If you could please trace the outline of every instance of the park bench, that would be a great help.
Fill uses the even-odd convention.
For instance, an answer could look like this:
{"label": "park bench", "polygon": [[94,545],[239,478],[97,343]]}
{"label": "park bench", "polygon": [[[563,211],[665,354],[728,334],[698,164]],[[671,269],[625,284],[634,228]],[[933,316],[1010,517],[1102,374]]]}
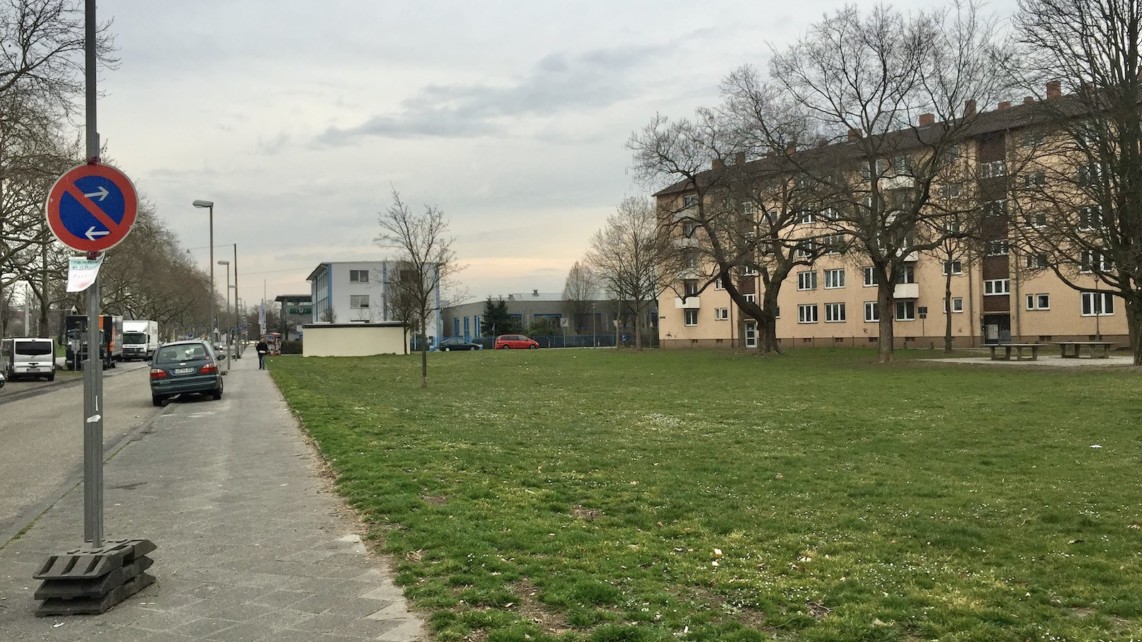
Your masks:
{"label": "park bench", "polygon": [[1011,360],[1013,350],[1016,356],[1016,360],[1025,360],[1025,350],[1030,352],[1029,360],[1037,360],[1039,347],[1044,344],[1034,343],[1003,343],[1001,344],[992,344],[988,346],[991,354],[991,360]]}
{"label": "park bench", "polygon": [[1111,350],[1115,344],[1111,342],[1099,341],[1057,341],[1056,344],[1060,346],[1062,358],[1081,358],[1082,349],[1086,346],[1089,358],[1108,358]]}

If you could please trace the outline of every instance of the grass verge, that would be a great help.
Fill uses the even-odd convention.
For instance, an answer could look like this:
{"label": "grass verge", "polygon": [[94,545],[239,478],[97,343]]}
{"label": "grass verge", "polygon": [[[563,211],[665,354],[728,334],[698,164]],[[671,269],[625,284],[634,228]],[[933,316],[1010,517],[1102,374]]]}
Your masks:
{"label": "grass verge", "polygon": [[274,359],[270,372],[335,471],[338,488],[373,528],[372,535],[398,562],[398,579],[412,603],[427,612],[438,640],[588,640],[594,642],[678,640],[1081,640],[1142,638],[1142,517],[1139,513],[1139,375],[1124,370],[965,367],[908,360],[933,353],[902,353],[892,367],[877,366],[874,353],[861,350],[800,350],[775,359],[701,351],[540,351],[430,354],[428,390],[419,389],[419,357]]}

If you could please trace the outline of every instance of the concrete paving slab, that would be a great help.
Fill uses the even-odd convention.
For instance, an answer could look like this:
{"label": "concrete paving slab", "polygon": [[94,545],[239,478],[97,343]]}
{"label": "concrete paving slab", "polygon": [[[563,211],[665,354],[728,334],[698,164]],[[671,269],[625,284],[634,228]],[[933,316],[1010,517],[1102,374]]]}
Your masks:
{"label": "concrete paving slab", "polygon": [[[429,639],[422,619],[410,611],[384,560],[370,553],[361,540],[361,528],[322,475],[320,462],[266,372],[258,370],[256,360],[233,361],[222,400],[174,400],[152,421],[141,426],[104,466],[106,539],[149,538],[158,546],[151,571],[159,581],[103,615],[36,618],[33,594],[39,583],[31,577],[48,556],[81,546],[83,489],[78,484],[40,515],[28,515],[26,531],[0,547],[0,640],[225,640],[234,642],[307,640],[377,640],[411,642]],[[145,369],[137,374],[139,386],[147,386]],[[133,408],[120,411],[144,414],[147,410]]]}

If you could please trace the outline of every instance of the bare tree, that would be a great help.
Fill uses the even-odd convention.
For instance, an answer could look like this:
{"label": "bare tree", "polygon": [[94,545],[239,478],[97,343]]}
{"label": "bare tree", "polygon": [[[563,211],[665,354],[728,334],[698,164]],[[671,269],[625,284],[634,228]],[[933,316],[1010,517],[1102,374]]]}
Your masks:
{"label": "bare tree", "polygon": [[401,261],[386,271],[385,286],[386,316],[402,324],[404,349],[406,355],[409,349],[409,333],[420,328],[421,315],[422,309],[416,295],[415,287],[410,287],[417,277],[414,265]]}
{"label": "bare tree", "polygon": [[1023,165],[1022,175],[1013,184],[1017,237],[1030,257],[1043,257],[1041,266],[1054,272],[1066,285],[1083,292],[1083,314],[1097,317],[1112,312],[1115,297],[1124,301],[1134,365],[1142,365],[1142,102],[1142,2],[1137,0],[1020,0],[1015,25],[1018,40],[1023,49],[1018,70],[1027,87],[1046,87],[1046,96],[1014,155]]}
{"label": "bare tree", "polygon": [[427,321],[432,311],[437,309],[441,284],[459,269],[452,247],[452,239],[447,236],[447,223],[442,210],[435,206],[425,205],[423,213],[417,215],[402,201],[395,187],[392,192],[392,205],[379,216],[380,233],[375,240],[380,246],[396,249],[401,264],[407,267],[395,284],[398,288],[397,297],[404,296],[415,303],[418,328],[421,338],[421,388],[427,388]]}
{"label": "bare tree", "polygon": [[864,16],[854,7],[843,9],[814,25],[807,37],[773,58],[771,75],[821,131],[846,144],[833,147],[831,166],[816,166],[793,157],[802,170],[834,197],[835,228],[848,236],[870,264],[878,284],[880,361],[892,361],[897,282],[907,278],[916,252],[927,252],[943,244],[946,213],[930,207],[932,191],[958,156],[958,143],[965,139],[977,117],[975,101],[988,101],[1002,92],[1001,74],[996,72],[995,24],[979,18],[975,4],[957,2],[951,10],[904,14],[883,6]]}
{"label": "bare tree", "polygon": [[650,305],[665,288],[677,279],[680,268],[678,257],[668,233],[659,226],[654,206],[643,198],[627,197],[619,206],[616,212],[609,217],[604,227],[593,236],[585,259],[606,286],[619,300],[628,302],[634,318],[635,344],[640,350],[643,346],[643,336]]}
{"label": "bare tree", "polygon": [[592,312],[592,303],[598,299],[599,280],[589,265],[584,262],[576,261],[569,270],[563,291],[564,308],[567,314],[574,322],[574,330],[578,335],[585,326],[583,322]]}

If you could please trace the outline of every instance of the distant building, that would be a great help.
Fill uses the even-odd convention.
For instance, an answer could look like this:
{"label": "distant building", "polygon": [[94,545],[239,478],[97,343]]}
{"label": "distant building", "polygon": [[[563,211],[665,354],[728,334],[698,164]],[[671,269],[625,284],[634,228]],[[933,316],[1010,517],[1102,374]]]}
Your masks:
{"label": "distant building", "polygon": [[[307,323],[382,323],[402,320],[394,309],[395,302],[387,287],[398,269],[399,261],[357,261],[353,262],[327,262],[319,264],[307,278],[311,288],[312,311]],[[432,315],[427,322],[427,333],[431,341],[442,335],[443,324],[440,312],[440,295],[438,289],[432,293]]]}
{"label": "distant building", "polygon": [[293,295],[280,295],[275,297],[275,301],[280,304],[280,326],[276,328],[267,328],[267,332],[280,331],[283,340],[298,340],[302,337],[301,325],[312,322],[312,298],[310,294],[295,294]]}
{"label": "distant building", "polygon": [[[542,293],[534,289],[531,293],[513,293],[503,296],[509,315],[525,333],[554,338],[545,345],[564,345],[563,337],[566,345],[615,345],[615,322],[618,306],[614,300],[606,299],[576,302],[566,301],[560,293]],[[499,329],[485,333],[481,328],[487,299],[447,306],[443,311],[444,337],[461,337],[467,340],[491,339],[503,332]],[[501,297],[492,297],[494,302]]]}

